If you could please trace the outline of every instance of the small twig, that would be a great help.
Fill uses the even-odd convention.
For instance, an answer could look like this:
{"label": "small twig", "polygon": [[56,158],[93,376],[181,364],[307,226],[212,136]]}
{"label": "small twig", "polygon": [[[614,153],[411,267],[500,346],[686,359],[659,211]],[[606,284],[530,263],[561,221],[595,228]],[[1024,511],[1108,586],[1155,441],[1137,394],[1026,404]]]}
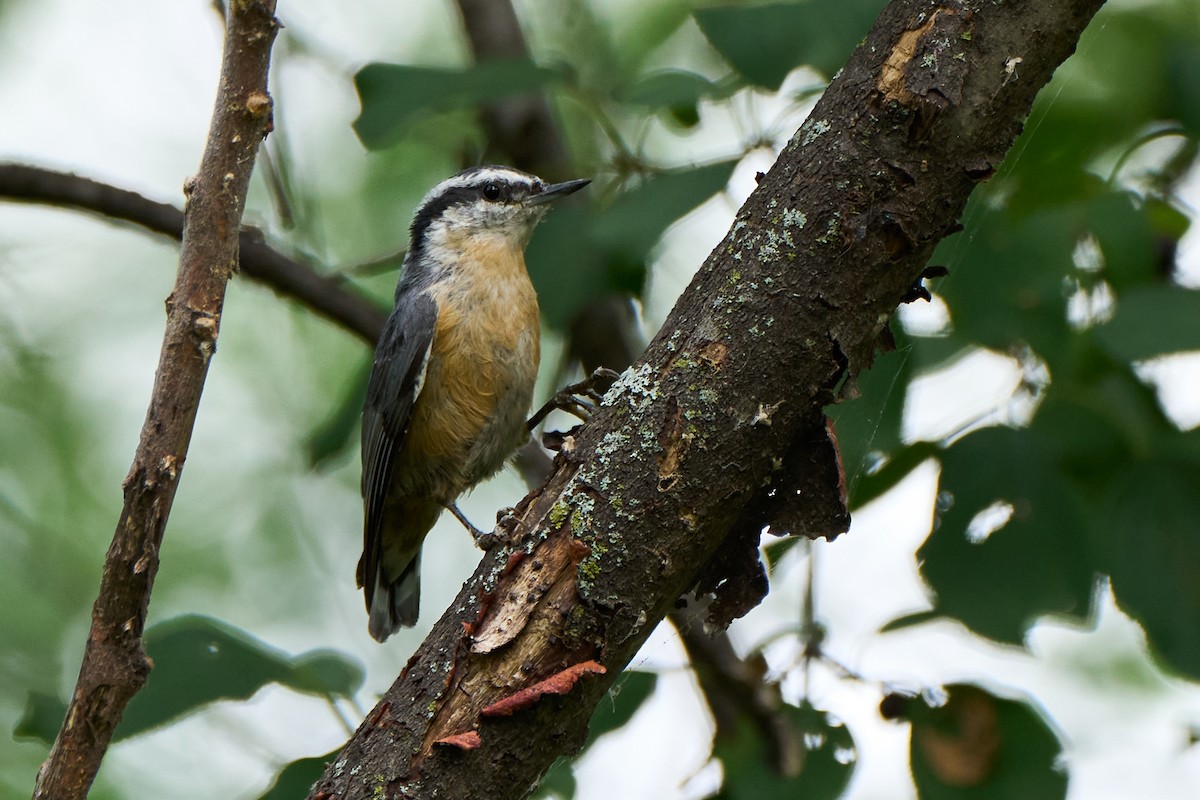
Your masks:
{"label": "small twig", "polygon": [[189,183],[178,278],[168,302],[168,319],[153,392],[132,468],[124,482],[125,502],[105,563],[80,672],[62,728],[37,777],[34,799],[81,800],[87,795],[125,707],[147,679],[151,665],[143,646],[142,635],[158,560],[159,549],[185,459],[206,374],[218,334],[226,285],[237,266],[239,226],[258,145],[272,127],[271,101],[266,88],[271,45],[279,26],[274,17],[275,0],[241,0],[230,4],[217,101],[199,174]]}
{"label": "small twig", "polygon": [[396,250],[358,262],[340,267],[338,271],[342,275],[371,276],[394,270],[402,263],[406,254],[406,249]]}
{"label": "small twig", "polygon": [[283,170],[275,164],[275,160],[270,146],[264,146],[259,157],[262,164],[262,172],[265,183],[272,199],[272,203],[277,215],[279,223],[285,230],[293,230],[296,225],[296,218],[289,195],[287,184]]}
{"label": "small twig", "polygon": [[[153,232],[179,240],[183,234],[184,212],[170,204],[153,201],[137,193],[76,175],[22,164],[0,163],[0,199],[38,203],[91,212],[106,218],[131,222]],[[298,301],[374,345],[386,319],[386,312],[370,299],[348,288],[341,276],[324,276],[310,266],[294,260],[266,244],[260,231],[251,227],[242,227],[239,242],[239,263],[242,273]]]}

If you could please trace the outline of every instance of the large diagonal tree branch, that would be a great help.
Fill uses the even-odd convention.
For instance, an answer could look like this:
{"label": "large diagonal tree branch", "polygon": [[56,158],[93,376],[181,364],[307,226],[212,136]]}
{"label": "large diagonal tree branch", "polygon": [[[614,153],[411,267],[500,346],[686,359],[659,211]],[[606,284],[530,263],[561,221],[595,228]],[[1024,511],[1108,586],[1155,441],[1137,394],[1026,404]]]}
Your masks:
{"label": "large diagonal tree branch", "polygon": [[131,470],[124,481],[124,506],[106,557],[81,669],[62,727],[35,784],[34,798],[73,800],[87,795],[126,704],[145,683],[151,666],[143,648],[142,635],[164,530],[184,464],[203,385],[216,344],[226,286],[237,266],[239,227],[258,145],[271,129],[271,102],[267,87],[269,59],[278,24],[274,17],[275,0],[236,0],[229,4],[224,49],[215,108],[198,175],[189,183],[178,278],[168,301],[168,318],[151,400]]}
{"label": "large diagonal tree branch", "polygon": [[[397,680],[313,789],[312,798],[432,797],[511,798],[523,796],[557,755],[579,747],[596,702],[681,594],[688,590],[729,537],[775,515],[760,506],[766,497],[791,495],[804,465],[788,463],[799,443],[824,436],[823,406],[836,398],[844,381],[869,364],[884,324],[918,278],[936,243],[954,228],[973,186],[990,175],[1012,144],[1037,92],[1070,51],[1102,0],[999,4],[986,0],[897,0],[890,5],[741,210],[732,229],[707,260],[640,361],[624,374],[592,421],[565,448],[545,486],[522,505],[519,544],[489,553]],[[815,518],[804,494],[789,508],[793,531]]]}
{"label": "large diagonal tree branch", "polygon": [[[671,619],[685,643],[701,689],[720,728],[732,728],[733,705],[751,715],[768,741],[769,750],[780,756],[772,761],[778,767],[784,765],[784,752],[788,750],[786,721],[767,702],[757,702],[773,695],[753,665],[739,660],[725,630],[717,630],[708,635],[686,622],[681,611],[672,612]],[[548,104],[543,96],[523,96],[484,106],[480,115],[490,144],[510,156],[512,165],[547,178],[567,179],[565,146]],[[601,367],[621,372],[633,362],[642,346],[628,297],[611,292],[590,302],[573,320],[567,338],[568,353],[581,364],[584,374],[592,374]],[[514,6],[510,0],[456,0],[475,62],[480,63],[495,59],[525,59],[530,55]],[[516,461],[527,481],[540,485],[550,470],[550,460],[537,442],[531,441],[520,453]]]}
{"label": "large diagonal tree branch", "polygon": [[[0,163],[0,199],[50,205],[90,212],[110,219],[130,222],[153,232],[179,240],[184,231],[184,212],[172,205],[151,200],[135,192],[76,175],[23,164]],[[340,277],[322,275],[310,266],[289,257],[268,245],[259,230],[242,226],[238,243],[240,272],[298,301],[320,314],[351,331],[373,346],[386,318],[386,311],[370,299],[348,288]]]}
{"label": "large diagonal tree branch", "polygon": [[[746,711],[758,724],[778,767],[783,767],[788,746],[786,721],[769,704],[773,689],[763,684],[758,669],[738,658],[725,630],[717,630],[708,635],[686,622],[682,611],[672,611],[671,620],[680,633],[698,678],[699,686],[720,728],[732,728],[731,718],[739,711]],[[548,102],[542,96],[524,96],[485,106],[480,115],[490,144],[508,155],[515,167],[546,177],[565,180],[566,151]],[[642,347],[628,298],[612,292],[595,299],[575,317],[568,332],[567,349],[588,375],[603,367],[621,372],[634,361]],[[530,55],[514,6],[510,0],[456,0],[475,61],[480,63],[495,59],[525,59]],[[538,443],[531,440],[516,459],[522,473],[530,483],[541,484],[550,470],[550,461]]]}

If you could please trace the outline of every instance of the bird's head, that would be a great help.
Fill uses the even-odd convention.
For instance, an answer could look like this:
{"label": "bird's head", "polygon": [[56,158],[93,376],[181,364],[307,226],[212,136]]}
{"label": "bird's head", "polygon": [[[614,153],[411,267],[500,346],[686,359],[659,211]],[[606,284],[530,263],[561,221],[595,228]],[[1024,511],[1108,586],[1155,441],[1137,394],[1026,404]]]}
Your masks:
{"label": "bird's head", "polygon": [[430,190],[416,210],[410,230],[412,251],[432,255],[428,250],[450,241],[480,238],[501,239],[509,246],[523,250],[536,224],[542,219],[552,202],[582,188],[591,181],[585,179],[549,184],[535,176],[513,168],[500,166],[486,166],[466,170],[443,181]]}

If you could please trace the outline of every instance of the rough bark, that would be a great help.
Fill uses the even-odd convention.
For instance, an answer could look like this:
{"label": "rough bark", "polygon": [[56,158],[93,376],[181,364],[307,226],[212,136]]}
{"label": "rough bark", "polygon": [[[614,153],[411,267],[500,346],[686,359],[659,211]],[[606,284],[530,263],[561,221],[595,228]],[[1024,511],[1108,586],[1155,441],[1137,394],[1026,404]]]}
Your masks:
{"label": "rough bark", "polygon": [[215,349],[226,285],[237,266],[239,226],[258,144],[271,129],[271,102],[267,89],[268,58],[278,25],[274,17],[275,0],[238,0],[228,5],[226,37],[215,110],[198,175],[189,184],[177,285],[167,301],[167,324],[152,396],[134,461],[124,484],[124,506],[107,554],[80,673],[61,730],[36,780],[34,798],[69,800],[86,797],[127,702],[144,684],[152,666],[143,649],[142,636],[152,585],[157,571],[159,547],[183,466],[207,369]]}
{"label": "rough bark", "polygon": [[[524,796],[556,756],[580,747],[593,706],[656,625],[745,518],[762,518],[763,486],[791,495],[788,456],[797,442],[822,440],[824,405],[836,399],[854,374],[869,365],[886,320],[917,281],[936,243],[954,228],[973,186],[990,175],[1014,141],[1037,93],[1068,54],[1102,0],[1014,3],[896,0],[887,9],[742,209],[727,236],[707,260],[642,358],[617,383],[592,421],[569,442],[545,486],[522,503],[519,544],[490,551],[402,673],[313,789],[312,798],[432,797],[513,798]],[[787,516],[797,528],[822,517],[825,508],[806,514],[807,496],[793,497]],[[487,713],[507,698],[509,716]]]}
{"label": "rough bark", "polygon": [[[0,199],[45,204],[91,212],[110,219],[131,222],[153,232],[179,240],[183,236],[184,212],[170,204],[153,201],[137,193],[77,175],[27,165],[0,163]],[[370,299],[346,287],[340,277],[323,275],[308,265],[292,259],[266,244],[260,230],[242,226],[238,245],[240,274],[271,287],[283,295],[296,300],[357,335],[373,347],[386,319],[386,312]]]}
{"label": "rough bark", "polygon": [[[548,103],[541,96],[513,98],[481,108],[481,118],[491,147],[507,155],[508,162],[521,169],[556,179],[568,178],[565,149]],[[570,325],[567,341],[568,355],[578,362],[587,376],[601,367],[621,372],[632,363],[644,345],[629,297],[611,292],[583,308]],[[673,612],[672,620],[683,636],[708,705],[719,719],[729,697],[756,698],[770,693],[752,665],[740,661],[724,629],[705,635],[698,627],[684,626],[681,612]],[[476,62],[530,57],[514,6],[507,0],[458,0],[459,12]],[[532,440],[519,453],[515,462],[531,489],[542,484],[552,466],[541,445]],[[785,746],[777,743],[788,734],[786,722],[765,704],[748,705],[756,721],[772,719],[760,727],[772,734],[773,750],[782,754],[774,762],[786,772]]]}

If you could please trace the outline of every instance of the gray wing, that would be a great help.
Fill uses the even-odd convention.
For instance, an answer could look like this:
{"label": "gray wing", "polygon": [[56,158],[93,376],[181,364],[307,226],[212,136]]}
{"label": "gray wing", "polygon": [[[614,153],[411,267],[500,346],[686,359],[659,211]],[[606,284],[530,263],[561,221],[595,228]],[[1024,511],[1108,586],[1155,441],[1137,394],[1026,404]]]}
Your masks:
{"label": "gray wing", "polygon": [[393,481],[394,456],[402,449],[413,406],[423,381],[437,317],[437,305],[429,295],[419,289],[403,287],[397,292],[395,308],[388,320],[378,345],[364,405],[362,431],[362,491],[365,515],[363,556],[359,566],[359,582],[364,587],[368,603],[373,594],[382,550],[383,514],[388,493]]}

